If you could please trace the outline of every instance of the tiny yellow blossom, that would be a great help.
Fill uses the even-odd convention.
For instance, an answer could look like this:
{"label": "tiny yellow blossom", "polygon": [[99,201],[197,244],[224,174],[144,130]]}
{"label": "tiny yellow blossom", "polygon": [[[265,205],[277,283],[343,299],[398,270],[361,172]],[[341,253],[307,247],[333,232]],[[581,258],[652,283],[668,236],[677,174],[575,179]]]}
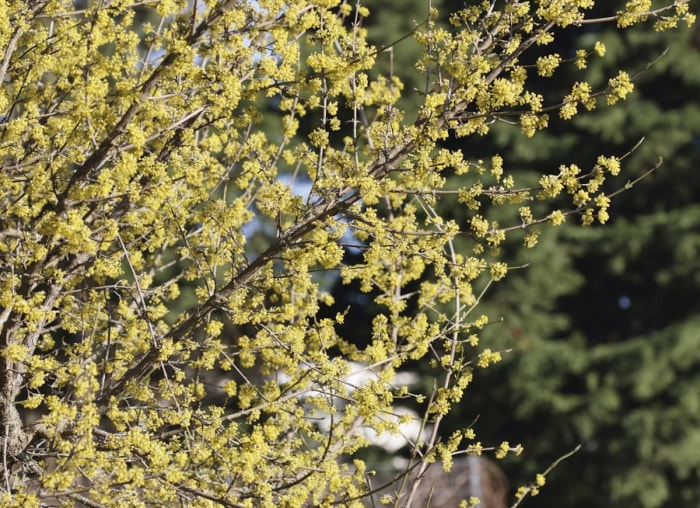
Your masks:
{"label": "tiny yellow blossom", "polygon": [[556,69],[559,65],[561,61],[561,57],[557,53],[541,57],[539,57],[536,62],[538,75],[545,77],[551,77]]}
{"label": "tiny yellow blossom", "polygon": [[477,366],[481,368],[485,368],[493,364],[500,362],[502,358],[500,352],[493,352],[487,348],[482,352],[477,361]]}
{"label": "tiny yellow blossom", "polygon": [[557,226],[565,222],[566,218],[564,214],[559,210],[556,210],[550,214],[549,219],[551,223],[553,226]]}
{"label": "tiny yellow blossom", "polygon": [[495,453],[495,455],[497,459],[501,459],[505,458],[510,450],[510,445],[508,441],[505,441],[500,444]]}
{"label": "tiny yellow blossom", "polygon": [[596,41],[594,45],[594,51],[599,57],[603,57],[605,55],[606,49],[605,45],[601,42],[600,41]]}
{"label": "tiny yellow blossom", "polygon": [[493,263],[490,267],[490,272],[491,278],[495,281],[501,280],[507,273],[507,264],[498,262],[500,263]]}
{"label": "tiny yellow blossom", "polygon": [[608,90],[606,94],[606,100],[609,105],[615,104],[618,100],[625,99],[627,95],[633,91],[634,86],[627,72],[621,71],[616,78],[611,78],[608,82]]}

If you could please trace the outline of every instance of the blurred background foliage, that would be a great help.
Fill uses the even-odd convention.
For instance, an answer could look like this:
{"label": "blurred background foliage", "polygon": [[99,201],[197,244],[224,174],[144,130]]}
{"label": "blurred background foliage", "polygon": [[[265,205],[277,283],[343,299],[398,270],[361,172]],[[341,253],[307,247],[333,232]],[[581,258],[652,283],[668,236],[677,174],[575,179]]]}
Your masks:
{"label": "blurred background foliage", "polygon": [[[590,48],[597,39],[607,46],[605,58],[591,59],[583,75],[566,64],[537,85],[550,105],[559,102],[572,82],[583,79],[602,87],[618,68],[635,75],[636,93],[611,109],[600,103],[598,109],[564,121],[550,114],[550,128],[526,139],[517,126],[498,121],[487,136],[445,143],[451,148],[461,148],[468,158],[486,160],[498,152],[518,183],[534,182],[544,172],[555,172],[560,164],[577,164],[586,172],[600,154],[624,156],[644,137],[644,142],[625,159],[623,176],[616,184],[637,179],[663,159],[663,167],[615,198],[607,226],[582,228],[572,216],[564,226],[543,228],[537,248],[524,250],[521,243],[507,244],[502,253],[512,265],[528,267],[511,271],[506,279],[490,288],[479,310],[493,322],[482,333],[483,344],[510,351],[500,365],[479,371],[460,408],[451,415],[454,426],[476,419],[477,436],[486,446],[505,439],[525,445],[524,455],[501,462],[513,487],[528,483],[555,459],[582,443],[582,450],[556,468],[534,503],[540,507],[580,506],[597,507],[696,507],[700,501],[700,314],[700,96],[700,31],[697,26],[658,34],[651,28],[620,32],[614,22],[593,31],[562,30],[554,43],[540,51],[572,58],[577,48]],[[405,0],[398,9],[377,0],[368,0],[370,37],[379,47],[402,38],[426,18],[428,4],[422,0]],[[412,69],[421,49],[408,37],[380,56],[380,71],[400,70],[407,96],[402,105],[410,110],[426,86]],[[370,298],[338,283],[333,290],[337,311],[351,307],[353,327],[370,322]],[[600,2],[607,13],[613,11],[624,2]],[[455,188],[468,184],[467,176],[451,178]]]}

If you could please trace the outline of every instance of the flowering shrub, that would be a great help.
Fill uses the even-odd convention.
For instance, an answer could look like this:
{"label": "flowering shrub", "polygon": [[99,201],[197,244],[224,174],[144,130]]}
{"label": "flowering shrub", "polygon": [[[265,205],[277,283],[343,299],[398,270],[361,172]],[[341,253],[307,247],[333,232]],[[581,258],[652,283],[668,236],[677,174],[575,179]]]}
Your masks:
{"label": "flowering shrub", "polygon": [[[462,398],[475,370],[499,361],[501,353],[479,343],[479,331],[489,320],[475,311],[487,285],[508,275],[508,263],[497,250],[507,236],[523,234],[525,249],[537,246],[537,226],[581,216],[583,224],[606,221],[610,198],[601,185],[620,171],[621,154],[604,154],[592,169],[571,165],[544,172],[538,187],[519,187],[501,154],[486,162],[440,146],[444,139],[486,134],[494,120],[517,121],[526,137],[546,127],[550,112],[567,119],[584,109],[613,104],[633,91],[633,76],[622,69],[599,91],[582,82],[570,83],[559,104],[546,104],[528,78],[555,76],[559,66],[585,67],[587,58],[604,58],[605,48],[599,41],[568,59],[558,55],[530,56],[531,47],[546,48],[561,28],[616,21],[621,28],[652,21],[661,31],[694,19],[682,0],[651,10],[650,2],[634,1],[608,18],[587,18],[594,1],[483,2],[452,12],[449,27],[439,27],[432,9],[412,34],[425,50],[416,67],[427,76],[425,90],[403,90],[400,72],[375,77],[371,71],[389,47],[370,46],[362,23],[371,13],[362,4],[336,0],[121,1],[2,0],[0,23],[0,209],[0,416],[4,477],[0,485],[2,506],[36,506],[54,501],[95,506],[139,506],[180,502],[198,506],[247,506],[360,505],[368,493],[367,468],[355,453],[368,444],[367,428],[381,436],[412,420],[429,432],[411,444],[415,478],[434,460],[449,464],[454,451],[484,451],[468,426],[440,441],[440,422]],[[378,307],[366,349],[336,331],[346,316],[321,317],[331,300],[323,276],[358,282]],[[416,393],[393,381],[406,363],[424,360],[438,371],[432,392]],[[423,101],[416,120],[409,123],[396,103],[403,94],[419,94]],[[465,225],[443,218],[438,211],[443,205],[465,208],[471,218]],[[375,378],[357,386],[351,384],[353,361],[367,365]],[[412,398],[424,413],[417,418],[407,411],[391,418],[397,400]],[[472,175],[472,185],[451,191],[445,184],[451,173]],[[549,212],[538,217],[529,205],[538,199],[550,204]],[[362,252],[360,265],[343,262],[348,248]],[[504,224],[491,217],[493,208],[501,208],[513,218]],[[401,499],[409,505],[420,481],[414,481]],[[496,455],[521,450],[503,443]],[[341,414],[334,411],[337,398],[347,400]],[[468,242],[468,250],[455,248],[457,238]],[[331,416],[319,426],[314,413]]]}

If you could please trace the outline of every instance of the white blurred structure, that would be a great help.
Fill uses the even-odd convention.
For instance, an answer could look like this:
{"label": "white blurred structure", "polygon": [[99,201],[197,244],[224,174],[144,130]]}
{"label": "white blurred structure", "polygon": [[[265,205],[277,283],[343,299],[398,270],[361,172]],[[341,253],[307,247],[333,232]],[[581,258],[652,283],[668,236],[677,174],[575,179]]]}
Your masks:
{"label": "white blurred structure", "polygon": [[[406,415],[410,416],[410,421],[399,424],[399,433],[384,432],[380,434],[368,426],[360,425],[356,431],[357,435],[367,438],[371,444],[381,447],[390,453],[394,453],[428,436],[431,426],[423,428],[420,416],[410,408],[402,406],[393,406],[393,413],[384,415],[385,421],[398,422],[400,418],[406,419]],[[379,376],[366,364],[355,362],[348,362],[351,372],[343,379],[347,392],[347,398],[338,397],[334,402],[337,411],[332,415],[314,411],[313,418],[320,430],[329,431],[333,420],[337,421],[347,405],[353,403],[348,401],[354,391],[370,382],[379,381]],[[396,387],[410,386],[419,382],[420,378],[417,373],[409,372],[396,373],[398,374],[391,380],[390,385]],[[310,391],[305,396],[309,397],[323,394]],[[281,377],[280,382],[287,381]]]}

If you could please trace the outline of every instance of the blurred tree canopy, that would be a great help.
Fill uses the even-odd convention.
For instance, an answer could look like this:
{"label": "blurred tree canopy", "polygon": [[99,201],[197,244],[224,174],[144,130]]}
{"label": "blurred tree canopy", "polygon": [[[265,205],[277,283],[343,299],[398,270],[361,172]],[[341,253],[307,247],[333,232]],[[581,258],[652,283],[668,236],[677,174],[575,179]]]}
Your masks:
{"label": "blurred tree canopy", "polygon": [[[643,30],[635,34],[617,32],[612,26],[599,32],[558,39],[562,52],[570,51],[581,38],[595,38],[606,42],[606,61],[591,62],[586,71],[591,82],[600,81],[613,64],[638,74],[636,91],[619,109],[600,110],[575,118],[566,132],[554,126],[525,143],[508,128],[492,129],[494,146],[509,147],[512,163],[523,168],[549,166],[571,157],[584,163],[593,159],[593,149],[622,153],[644,140],[625,160],[632,182],[662,157],[664,165],[650,178],[616,199],[609,226],[584,230],[572,228],[543,232],[547,244],[521,260],[531,268],[495,288],[489,303],[508,310],[503,328],[492,330],[494,338],[523,351],[485,375],[482,389],[474,391],[514,410],[516,418],[494,432],[513,429],[533,455],[527,458],[554,456],[556,446],[584,443],[583,451],[557,471],[556,476],[566,488],[543,489],[541,505],[582,504],[589,506],[696,506],[699,500],[696,486],[700,480],[700,460],[691,451],[699,440],[700,406],[700,330],[698,324],[700,221],[698,163],[700,159],[700,106],[695,91],[700,83],[700,36],[696,28],[685,28],[672,34]],[[505,370],[511,383],[501,384]]]}
{"label": "blurred tree canopy", "polygon": [[[667,231],[668,215],[681,209],[635,197],[638,188],[676,189],[673,167],[657,171],[629,193],[620,193],[659,166],[655,159],[697,144],[686,109],[685,94],[658,92],[672,83],[689,87],[697,75],[669,66],[670,56],[639,74],[666,46],[685,49],[692,33],[677,26],[694,22],[686,2],[629,1],[618,6],[590,0],[507,1],[415,9],[401,20],[382,6],[336,0],[111,1],[5,0],[0,2],[0,374],[1,505],[46,506],[74,503],[87,506],[362,506],[376,487],[362,451],[390,436],[401,436],[407,448],[406,462],[381,502],[407,507],[420,498],[421,479],[434,461],[449,469],[454,456],[492,452],[497,459],[529,449],[514,492],[518,503],[545,485],[545,465],[582,440],[586,449],[571,462],[612,453],[621,458],[560,480],[573,500],[633,502],[643,481],[648,506],[693,494],[668,482],[693,482],[692,435],[673,426],[694,421],[695,391],[673,377],[693,371],[694,333],[678,304],[671,311],[664,295],[693,277],[695,216],[684,213]],[[654,248],[676,262],[650,283],[640,260]],[[637,140],[663,127],[668,154]],[[593,500],[583,480],[609,470]],[[683,195],[690,208],[692,155],[688,153]],[[614,241],[598,225],[622,214],[612,225]],[[596,304],[579,312],[579,295],[588,295]],[[423,377],[416,387],[411,373],[419,366]],[[659,299],[641,299],[651,287]]]}

